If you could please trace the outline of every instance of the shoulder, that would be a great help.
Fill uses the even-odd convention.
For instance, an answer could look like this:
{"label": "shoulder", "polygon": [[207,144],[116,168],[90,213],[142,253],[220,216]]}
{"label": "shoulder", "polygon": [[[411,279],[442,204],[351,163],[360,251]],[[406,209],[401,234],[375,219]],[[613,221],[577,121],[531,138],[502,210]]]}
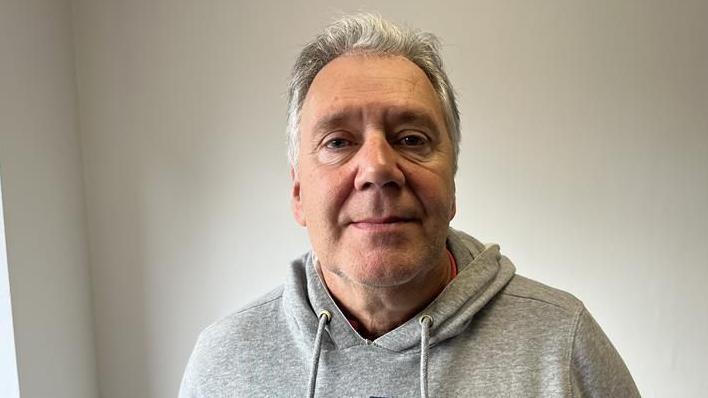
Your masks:
{"label": "shoulder", "polygon": [[259,338],[263,333],[271,333],[267,329],[278,322],[282,292],[281,286],[254,301],[237,311],[211,324],[200,333],[195,346],[191,361],[198,364],[207,363],[222,363],[232,357],[244,351],[244,347],[254,340]]}
{"label": "shoulder", "polygon": [[555,313],[573,318],[577,318],[584,309],[583,303],[577,298],[571,294],[562,290],[551,287],[544,284],[516,274],[507,285],[500,293],[500,295],[510,300],[527,306],[536,307]]}
{"label": "shoulder", "polygon": [[201,333],[199,337],[198,344],[209,340],[222,338],[231,335],[239,335],[247,329],[253,328],[255,322],[265,319],[273,319],[273,315],[279,311],[282,299],[283,287],[280,286],[254,300],[238,310],[218,320],[205,328]]}
{"label": "shoulder", "polygon": [[180,391],[180,398],[210,396],[217,396],[230,388],[240,371],[240,363],[250,363],[252,351],[249,347],[263,334],[270,335],[271,331],[267,329],[278,323],[276,320],[280,311],[283,287],[279,287],[264,295],[237,311],[207,326],[200,334],[190,357],[184,374]]}
{"label": "shoulder", "polygon": [[585,309],[583,303],[571,294],[521,276],[515,275],[480,314],[480,318],[484,319],[485,323],[495,327],[511,330],[525,338],[547,338],[551,340],[547,343],[555,345],[555,349],[560,349],[568,353],[570,351],[579,320]]}
{"label": "shoulder", "polygon": [[[513,322],[533,329],[533,325],[543,328],[544,332],[538,331],[538,335],[549,333],[556,336],[551,340],[556,342],[563,341],[563,357],[567,358],[568,383],[574,394],[580,396],[608,396],[639,397],[637,390],[630,374],[621,358],[607,337],[580,300],[571,294],[521,276],[516,275],[500,293],[499,300]],[[556,339],[562,336],[561,340]]]}

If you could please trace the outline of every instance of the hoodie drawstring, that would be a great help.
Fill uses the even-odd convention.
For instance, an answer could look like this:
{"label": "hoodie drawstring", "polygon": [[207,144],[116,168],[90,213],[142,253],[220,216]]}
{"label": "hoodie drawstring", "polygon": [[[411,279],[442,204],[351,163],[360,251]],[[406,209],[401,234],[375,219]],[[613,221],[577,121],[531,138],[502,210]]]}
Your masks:
{"label": "hoodie drawstring", "polygon": [[[421,325],[421,342],[420,365],[420,386],[421,398],[428,398],[428,370],[429,336],[429,330],[433,322],[433,318],[429,315],[425,314],[420,317],[419,321]],[[331,320],[331,313],[326,310],[321,310],[318,317],[318,326],[313,349],[313,355],[309,380],[308,387],[308,397],[314,398],[321,348],[322,337],[327,323]]]}
{"label": "hoodie drawstring", "polygon": [[326,324],[331,320],[331,313],[326,310],[321,310],[318,317],[319,318],[318,327],[314,343],[313,351],[313,355],[308,387],[308,397],[313,398],[315,393],[316,381],[318,370],[321,347],[322,336],[324,332]]}
{"label": "hoodie drawstring", "polygon": [[425,314],[420,317],[419,321],[421,325],[421,342],[420,365],[420,384],[421,398],[428,398],[428,362],[429,340],[429,329],[432,325],[434,319],[429,315]]}

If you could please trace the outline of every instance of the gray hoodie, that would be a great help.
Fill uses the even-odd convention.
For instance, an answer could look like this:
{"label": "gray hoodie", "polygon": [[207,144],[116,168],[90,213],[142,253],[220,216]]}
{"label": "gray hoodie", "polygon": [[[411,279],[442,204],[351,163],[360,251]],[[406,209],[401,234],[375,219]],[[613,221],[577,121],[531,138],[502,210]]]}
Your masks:
{"label": "gray hoodie", "polygon": [[458,275],[423,312],[372,342],[360,336],[337,307],[319,277],[311,253],[294,262],[284,285],[237,312],[206,328],[199,337],[186,369],[180,391],[180,398],[215,397],[301,397],[313,394],[319,397],[412,397],[426,395],[437,397],[637,397],[639,393],[623,361],[581,302],[571,295],[514,274],[515,268],[496,245],[486,247],[464,233],[450,230],[448,245],[458,264]]}

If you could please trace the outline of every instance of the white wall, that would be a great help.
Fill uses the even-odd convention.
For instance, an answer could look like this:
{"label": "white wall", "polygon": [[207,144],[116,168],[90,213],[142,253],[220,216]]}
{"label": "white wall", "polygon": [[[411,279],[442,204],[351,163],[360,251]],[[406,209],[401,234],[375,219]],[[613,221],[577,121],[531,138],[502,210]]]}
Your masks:
{"label": "white wall", "polygon": [[38,1],[10,0],[0,3],[0,171],[2,175],[7,251],[21,397],[26,398],[87,398],[97,396],[94,344],[93,339],[80,152],[77,132],[70,4],[66,1]]}
{"label": "white wall", "polygon": [[283,133],[287,73],[298,49],[338,11],[380,10],[383,14],[435,32],[443,38],[450,74],[460,94],[464,139],[458,178],[458,216],[453,223],[487,241],[497,241],[523,274],[569,290],[582,298],[620,350],[645,397],[693,397],[707,390],[705,358],[708,353],[708,301],[703,287],[708,283],[708,248],[703,242],[708,225],[708,53],[707,2],[573,1],[538,2],[456,1],[444,2],[373,1],[351,6],[349,1],[274,2],[220,1],[74,1],[82,142],[95,310],[99,378],[102,397],[174,397],[184,365],[199,329],[281,282],[288,261],[307,249],[306,235],[292,222],[288,207],[289,186]]}
{"label": "white wall", "polygon": [[467,26],[453,23],[447,34],[454,78],[462,95],[466,137],[458,182],[461,213],[454,224],[478,234],[485,240],[501,242],[503,250],[516,262],[519,272],[570,291],[585,301],[623,356],[645,397],[699,397],[708,389],[706,358],[708,353],[708,246],[705,242],[708,225],[708,7],[708,2],[555,2],[553,7],[541,7],[536,1],[487,7],[473,6],[457,13],[475,17]]}
{"label": "white wall", "polygon": [[[306,248],[305,237],[290,219],[288,207],[288,177],[283,143],[284,79],[294,48],[254,17],[255,13],[236,3],[170,2],[75,2],[80,109],[88,211],[100,386],[103,397],[175,397],[184,363],[200,328],[278,282],[289,260]],[[259,33],[268,35],[265,45],[278,48],[271,53],[250,38]]]}

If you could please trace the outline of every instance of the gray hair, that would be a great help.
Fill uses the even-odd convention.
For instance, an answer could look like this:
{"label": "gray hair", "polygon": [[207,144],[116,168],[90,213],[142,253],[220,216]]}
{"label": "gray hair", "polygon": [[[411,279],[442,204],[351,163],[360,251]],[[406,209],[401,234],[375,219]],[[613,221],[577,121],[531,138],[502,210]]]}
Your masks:
{"label": "gray hair", "polygon": [[307,93],[315,77],[326,64],[339,56],[351,54],[374,55],[399,55],[408,59],[422,69],[430,81],[442,106],[448,131],[454,149],[453,166],[456,171],[460,139],[460,119],[453,88],[444,70],[440,53],[440,42],[433,34],[399,26],[377,15],[367,14],[359,14],[341,18],[330,25],[303,48],[294,65],[289,83],[288,104],[288,156],[292,167],[297,164],[299,140],[299,127],[302,107]]}

